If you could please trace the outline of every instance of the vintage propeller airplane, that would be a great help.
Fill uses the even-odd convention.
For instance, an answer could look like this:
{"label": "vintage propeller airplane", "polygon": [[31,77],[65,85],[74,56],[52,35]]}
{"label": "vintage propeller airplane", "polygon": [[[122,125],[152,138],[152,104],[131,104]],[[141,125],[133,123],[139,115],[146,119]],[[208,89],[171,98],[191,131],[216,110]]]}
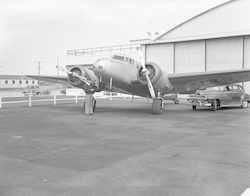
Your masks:
{"label": "vintage propeller airplane", "polygon": [[[115,54],[109,58],[101,58],[93,63],[92,70],[80,65],[73,66],[70,70],[59,67],[56,68],[68,74],[65,76],[46,76],[26,75],[29,77],[44,81],[55,82],[66,82],[75,87],[82,88],[88,76],[92,79],[92,84],[97,86],[97,92],[105,90],[151,98],[153,99],[152,108],[153,114],[161,114],[163,111],[164,103],[164,99],[174,99],[177,95],[177,93],[182,94],[188,94],[193,93],[197,90],[201,90],[210,87],[235,83],[250,81],[250,69],[218,71],[212,71],[189,73],[168,74],[158,65],[152,62],[145,62],[141,50],[138,51],[140,62],[125,55],[121,54]],[[167,96],[171,94],[173,96]]]}

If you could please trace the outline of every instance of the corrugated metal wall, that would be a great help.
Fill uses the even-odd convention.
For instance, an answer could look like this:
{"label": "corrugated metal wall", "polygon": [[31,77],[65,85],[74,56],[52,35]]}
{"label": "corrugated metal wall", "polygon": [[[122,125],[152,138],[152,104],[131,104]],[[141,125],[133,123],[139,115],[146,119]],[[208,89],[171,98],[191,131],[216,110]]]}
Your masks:
{"label": "corrugated metal wall", "polygon": [[205,41],[203,40],[201,41],[200,41],[180,42],[175,44],[175,67],[175,73],[195,72],[198,72],[205,71]]}
{"label": "corrugated metal wall", "polygon": [[149,62],[153,62],[157,64],[163,68],[167,73],[173,73],[173,43],[169,43],[167,44],[148,45],[146,47],[146,61]]}
{"label": "corrugated metal wall", "polygon": [[[250,69],[250,36],[245,36],[244,39],[244,68],[246,69]],[[250,82],[245,82],[244,85],[245,90],[250,94]]]}
{"label": "corrugated metal wall", "polygon": [[207,40],[206,46],[207,48],[207,71],[218,70],[240,69],[243,67],[243,37],[232,37],[230,38],[226,38]]}

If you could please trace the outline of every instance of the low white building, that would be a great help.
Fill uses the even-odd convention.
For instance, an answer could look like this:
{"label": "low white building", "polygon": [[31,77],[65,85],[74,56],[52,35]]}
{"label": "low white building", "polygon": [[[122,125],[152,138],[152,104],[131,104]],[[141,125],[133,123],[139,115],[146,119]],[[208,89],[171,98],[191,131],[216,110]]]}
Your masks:
{"label": "low white building", "polygon": [[14,88],[12,89],[19,88],[25,88],[26,86],[33,85],[38,85],[38,80],[31,79],[25,76],[13,75],[0,75],[0,89],[7,89]]}

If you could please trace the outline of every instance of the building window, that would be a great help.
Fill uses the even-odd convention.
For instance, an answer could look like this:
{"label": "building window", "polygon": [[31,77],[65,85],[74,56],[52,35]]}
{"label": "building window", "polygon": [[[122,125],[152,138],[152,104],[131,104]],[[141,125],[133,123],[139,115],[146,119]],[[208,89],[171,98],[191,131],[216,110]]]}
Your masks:
{"label": "building window", "polygon": [[26,81],[26,84],[28,84],[28,81]]}
{"label": "building window", "polygon": [[13,79],[12,84],[15,84],[15,81]]}
{"label": "building window", "polygon": [[22,81],[19,81],[19,84],[22,84]]}
{"label": "building window", "polygon": [[32,84],[35,84],[34,80],[33,82],[32,80]]}
{"label": "building window", "polygon": [[8,82],[9,81],[5,80],[5,84],[8,84]]}

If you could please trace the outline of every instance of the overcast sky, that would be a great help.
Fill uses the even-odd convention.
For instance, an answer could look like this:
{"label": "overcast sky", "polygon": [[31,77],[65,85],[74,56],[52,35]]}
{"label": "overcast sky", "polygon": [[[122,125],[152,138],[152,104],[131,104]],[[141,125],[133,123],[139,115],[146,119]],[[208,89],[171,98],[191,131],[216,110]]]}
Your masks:
{"label": "overcast sky", "polygon": [[38,61],[42,61],[41,66],[41,75],[56,75],[56,71],[57,57],[59,57],[59,65],[65,67],[67,62],[66,57],[67,50],[124,44],[129,44],[129,40],[148,38],[147,32],[150,30],[150,21],[152,33],[158,31],[161,35],[170,29],[194,16],[230,0],[0,0],[0,74],[13,74],[17,75],[26,74],[38,74]]}

